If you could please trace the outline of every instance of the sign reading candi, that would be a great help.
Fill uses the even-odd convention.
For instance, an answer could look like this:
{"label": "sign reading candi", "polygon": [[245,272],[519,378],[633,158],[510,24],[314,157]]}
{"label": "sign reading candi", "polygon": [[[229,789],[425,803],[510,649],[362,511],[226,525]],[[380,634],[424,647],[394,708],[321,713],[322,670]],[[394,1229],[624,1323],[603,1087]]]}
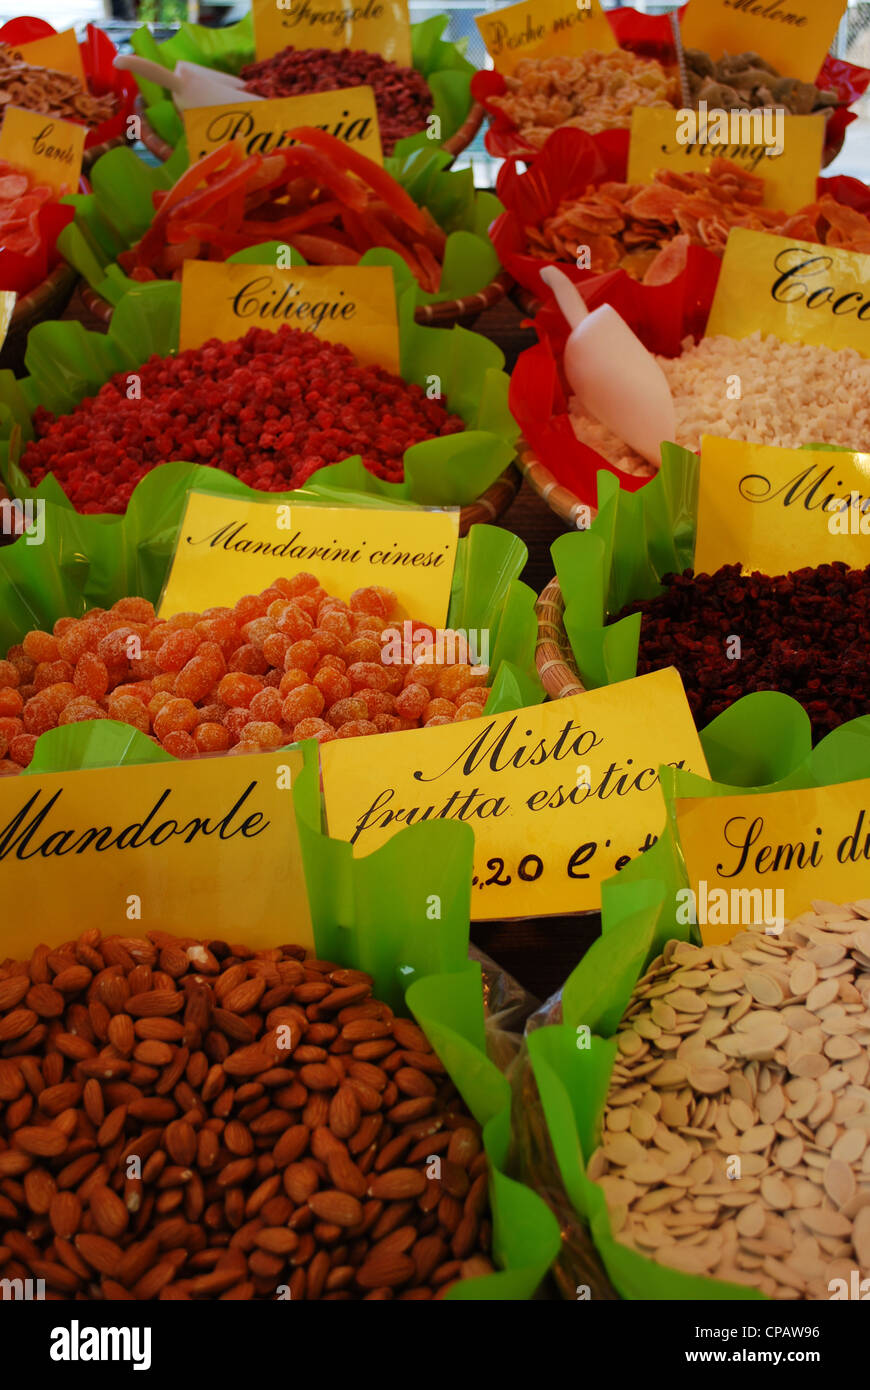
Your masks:
{"label": "sign reading candi", "polygon": [[51,187],[58,196],[76,193],[79,184],[86,131],[84,126],[13,106],[7,106],[0,131],[0,159],[27,173],[35,183]]}
{"label": "sign reading candi", "polygon": [[522,2],[477,17],[476,22],[496,69],[509,76],[524,58],[538,59],[559,54],[576,54],[589,49],[608,53],[618,46],[612,30],[597,0],[522,0]]}
{"label": "sign reading candi", "polygon": [[404,826],[434,819],[457,819],[473,826],[476,842],[471,912],[474,919],[583,911],[600,905],[600,882],[654,843],[666,820],[658,769],[664,763],[702,773],[706,763],[680,679],[672,668],[564,700],[445,726],[325,743],[320,752],[329,833],[351,842],[357,855],[369,854]]}
{"label": "sign reading candi", "polygon": [[403,66],[411,65],[412,55],[408,0],[315,0],[251,0],[257,60],[269,58],[289,46],[298,49],[317,48],[362,50],[376,53]]}
{"label": "sign reading candi", "polygon": [[231,758],[201,759],[0,779],[0,883],[4,899],[27,902],[27,914],[10,914],[4,923],[3,950],[12,957],[31,950],[34,922],[58,940],[78,934],[84,912],[90,925],[123,935],[199,922],[208,935],[264,945],[286,941],[313,943],[291,787],[302,766],[302,755],[297,750]]}
{"label": "sign reading candi", "polygon": [[752,921],[743,912],[747,894],[768,895],[767,903],[776,903],[776,894],[781,894],[779,910],[759,916],[777,918],[759,929],[770,931],[781,930],[783,914],[787,920],[809,909],[814,899],[841,904],[866,897],[870,851],[870,779],[827,786],[774,792],[678,798],[675,802],[676,822],[690,887],[705,912],[697,918],[706,943],[724,942]]}
{"label": "sign reading candi", "polygon": [[680,25],[684,46],[704,50],[715,60],[725,54],[755,53],[778,69],[781,75],[811,82],[817,77],[847,6],[847,0],[691,0]]}
{"label": "sign reading candi", "polygon": [[373,89],[367,85],[345,89],[283,98],[186,109],[183,113],[185,132],[192,160],[198,159],[219,145],[237,140],[243,144],[246,154],[267,154],[293,143],[286,133],[302,125],[322,129],[379,164],[383,162],[376,106]]}
{"label": "sign reading candi", "polygon": [[446,622],[458,539],[459,512],[403,508],[387,510],[346,507],[325,507],[258,501],[193,492],[188,497],[175,552],[160,605],[161,618],[185,611],[200,612],[212,605],[232,606],[244,594],[263,592],[277,577],[312,572],[330,594],[347,601],[354,590],[374,585],[392,589],[399,602],[398,618],[412,618],[439,628]]}
{"label": "sign reading candi", "polygon": [[842,561],[859,570],[870,561],[870,453],[789,449],[705,436],[702,440],[694,569],[709,574],[739,557],[746,572],[757,570],[770,574],[785,574],[804,566]]}
{"label": "sign reading candi", "polygon": [[284,325],[316,334],[329,341],[344,343],[362,364],[380,365],[390,372],[399,373],[399,337],[393,275],[390,267],[330,266],[279,268],[275,266],[187,261],[183,264],[180,339],[180,350],[198,347],[214,336],[227,342],[243,336],[252,326],[276,331]]}
{"label": "sign reading candi", "polygon": [[628,183],[650,183],[659,169],[685,172],[708,172],[715,158],[726,158],[764,180],[764,205],[792,213],[814,201],[822,154],[825,120],[822,114],[798,116],[771,109],[752,111],[707,109],[703,102],[699,111],[636,107],[632,114],[627,179]]}
{"label": "sign reading candi", "polygon": [[729,235],[706,331],[707,336],[721,334],[739,339],[758,331],[787,341],[826,346],[836,349],[851,348],[870,357],[870,255],[735,227]]}

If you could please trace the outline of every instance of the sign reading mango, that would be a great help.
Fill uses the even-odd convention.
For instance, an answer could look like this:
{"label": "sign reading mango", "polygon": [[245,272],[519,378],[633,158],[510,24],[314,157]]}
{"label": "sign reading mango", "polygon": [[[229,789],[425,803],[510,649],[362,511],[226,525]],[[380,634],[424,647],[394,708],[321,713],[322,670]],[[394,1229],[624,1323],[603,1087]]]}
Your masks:
{"label": "sign reading mango", "polygon": [[361,739],[334,740],[321,746],[321,763],[329,833],[352,843],[355,854],[368,854],[406,825],[434,819],[455,819],[472,825],[476,842],[471,914],[476,919],[578,912],[600,905],[600,882],[654,843],[666,820],[658,770],[662,763],[704,773],[705,760],[679,675],[673,668],[548,704],[464,722]]}
{"label": "sign reading mango", "polygon": [[[685,860],[689,884],[698,898],[703,890],[707,905],[707,925],[701,930],[705,943],[727,942],[741,927],[738,914],[729,912],[732,895],[758,890],[783,893],[786,919],[808,910],[815,899],[844,903],[866,897],[870,846],[870,780],[865,779],[836,785],[795,790],[715,796],[678,798],[675,802],[676,825]],[[720,898],[722,912],[711,913],[712,892],[727,894],[727,904]]]}
{"label": "sign reading mango", "polygon": [[699,119],[694,111],[636,107],[632,114],[627,179],[629,183],[651,183],[658,170],[675,170],[679,172],[708,172],[715,158],[727,158],[764,180],[763,205],[792,213],[815,201],[818,172],[821,165],[825,123],[823,114],[798,116],[770,111],[709,111]]}
{"label": "sign reading mango", "polygon": [[332,50],[352,49],[373,52],[402,66],[409,66],[412,61],[412,51],[408,0],[360,0],[356,3],[339,0],[331,4],[326,0],[252,0],[256,57],[261,60],[271,57],[288,46],[301,49],[326,48]]}
{"label": "sign reading mango", "polygon": [[277,577],[312,572],[329,593],[346,601],[355,589],[376,585],[389,587],[399,599],[396,619],[413,618],[437,628],[446,624],[458,540],[459,510],[433,511],[414,508],[379,509],[312,506],[255,501],[190,492],[159,611],[164,618],[183,611],[200,612],[213,605],[233,606],[242,595],[265,590]]}
{"label": "sign reading mango", "polygon": [[237,140],[243,144],[246,154],[266,154],[294,143],[288,136],[288,132],[300,126],[313,126],[333,135],[380,165],[383,159],[374,91],[369,85],[351,88],[248,103],[240,102],[186,109],[183,113],[185,132],[192,160],[198,159],[218,146]]}
{"label": "sign reading mango", "polygon": [[393,275],[390,267],[324,266],[281,269],[274,266],[187,261],[183,263],[180,339],[180,350],[199,347],[213,336],[228,342],[243,336],[252,326],[276,331],[283,325],[316,334],[327,341],[344,343],[362,364],[379,366],[399,374],[399,334]]}
{"label": "sign reading mango", "polygon": [[870,256],[766,233],[735,228],[730,231],[705,335],[723,334],[739,340],[756,332],[774,335],[784,341],[827,346],[835,349],[850,348],[870,357]]}
{"label": "sign reading mango", "polygon": [[847,0],[691,0],[680,25],[684,46],[704,50],[715,61],[725,54],[758,53],[784,76],[813,82],[818,74],[847,6]]}
{"label": "sign reading mango", "polygon": [[870,560],[870,454],[837,451],[795,450],[704,436],[701,446],[697,532],[694,565],[698,572],[711,573],[739,558],[746,572],[756,571],[782,575],[806,565],[819,565],[839,560],[862,570]]}
{"label": "sign reading mango", "polygon": [[49,187],[59,196],[76,193],[80,179],[84,145],[87,132],[84,126],[12,106],[7,106],[0,131],[0,159],[27,173],[35,184]]}
{"label": "sign reading mango", "polygon": [[302,769],[302,754],[294,750],[232,758],[201,759],[0,779],[0,883],[5,901],[27,903],[27,912],[9,913],[4,924],[4,953],[15,957],[32,951],[34,922],[59,941],[78,935],[86,911],[88,924],[106,933],[135,934],[154,928],[188,930],[192,911],[211,937],[245,941],[259,948],[288,941],[314,945],[292,795],[292,780]]}

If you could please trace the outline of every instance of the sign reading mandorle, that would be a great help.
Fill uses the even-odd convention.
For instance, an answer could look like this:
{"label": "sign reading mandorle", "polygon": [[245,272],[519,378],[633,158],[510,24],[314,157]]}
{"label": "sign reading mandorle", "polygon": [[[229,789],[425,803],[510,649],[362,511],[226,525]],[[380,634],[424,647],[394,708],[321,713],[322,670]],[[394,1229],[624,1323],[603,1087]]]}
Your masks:
{"label": "sign reading mandorle", "polygon": [[[280,751],[269,754],[185,761],[167,760],[145,765],[24,776],[0,779],[0,891],[5,901],[26,901],[29,911],[4,921],[4,951],[26,953],[31,921],[50,921],[58,936],[76,934],[85,908],[91,925],[105,931],[141,932],[177,919],[189,903],[214,934],[236,939],[249,933],[259,946],[286,938],[287,903],[293,903],[295,937],[312,940],[291,787],[303,764],[299,751]],[[238,917],[238,892],[244,884],[246,912]]]}

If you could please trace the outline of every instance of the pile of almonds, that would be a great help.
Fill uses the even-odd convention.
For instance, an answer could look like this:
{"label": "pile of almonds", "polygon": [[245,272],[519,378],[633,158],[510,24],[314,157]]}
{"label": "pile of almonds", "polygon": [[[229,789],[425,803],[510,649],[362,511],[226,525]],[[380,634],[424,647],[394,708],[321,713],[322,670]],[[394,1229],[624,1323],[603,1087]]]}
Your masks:
{"label": "pile of almonds", "polygon": [[428,1299],[441,1297],[457,1280],[491,1272],[487,1164],[478,1130],[420,1028],[372,998],[369,975],[309,958],[300,946],[261,950],[152,932],[148,938],[102,938],[94,929],[55,950],[40,944],[27,962],[0,963],[0,1279],[44,1279],[47,1297],[114,1299]]}
{"label": "pile of almonds", "polygon": [[842,906],[820,901],[776,935],[746,930],[725,945],[704,947],[671,940],[637,985],[618,1033],[618,1050],[606,1106],[602,1142],[589,1161],[588,1174],[603,1186],[616,1238],[664,1266],[756,1288],[775,1299],[828,1299],[830,1280],[870,1275],[870,900]]}

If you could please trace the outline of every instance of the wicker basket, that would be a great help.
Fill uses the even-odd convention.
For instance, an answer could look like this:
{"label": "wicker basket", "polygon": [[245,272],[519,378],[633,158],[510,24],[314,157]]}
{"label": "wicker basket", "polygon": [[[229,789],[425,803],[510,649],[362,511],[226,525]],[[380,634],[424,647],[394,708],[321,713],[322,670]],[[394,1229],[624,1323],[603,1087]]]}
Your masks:
{"label": "wicker basket", "polygon": [[82,172],[87,174],[97,160],[112,149],[121,147],[130,144],[126,136],[120,134],[97,145],[85,148],[83,155]]}
{"label": "wicker basket", "polygon": [[558,579],[554,578],[541,593],[536,604],[538,632],[535,658],[537,670],[549,698],[554,700],[584,693],[585,688],[575,664],[572,650],[564,626],[564,602]]}
{"label": "wicker basket", "polygon": [[490,486],[482,495],[469,504],[461,508],[459,534],[465,536],[473,524],[490,524],[506,512],[515,499],[521,483],[521,475],[512,463]]}
{"label": "wicker basket", "polygon": [[[454,159],[470,145],[481,128],[485,114],[484,107],[474,102],[468,116],[460,128],[442,146]],[[146,148],[161,162],[166,162],[173,153],[173,147],[156,132],[147,119],[144,102],[140,92],[135,101],[134,109],[141,122],[141,139]]]}
{"label": "wicker basket", "polygon": [[532,488],[561,519],[572,529],[585,529],[596,514],[596,508],[584,502],[567,488],[560,484],[529,448],[521,442],[518,461],[521,470]]}
{"label": "wicker basket", "polygon": [[0,368],[19,371],[22,366],[28,335],[32,327],[42,320],[59,318],[70,300],[77,278],[77,271],[62,260],[43,281],[27,294],[17,300],[5,341],[0,350]]}

